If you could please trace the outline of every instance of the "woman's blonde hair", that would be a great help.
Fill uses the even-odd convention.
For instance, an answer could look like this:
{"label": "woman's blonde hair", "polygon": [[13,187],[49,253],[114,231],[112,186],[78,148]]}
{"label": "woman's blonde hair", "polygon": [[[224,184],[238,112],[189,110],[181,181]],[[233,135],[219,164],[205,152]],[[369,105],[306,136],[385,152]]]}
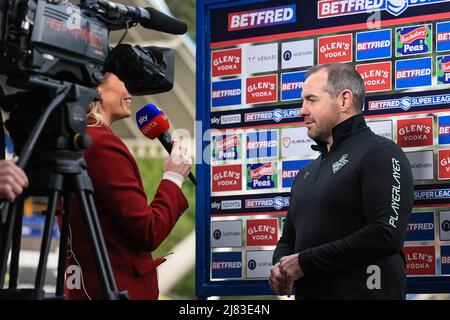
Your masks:
{"label": "woman's blonde hair", "polygon": [[[90,103],[89,107],[88,118],[90,118],[95,119],[93,123],[88,124],[88,127],[97,127],[101,126],[104,122],[103,116],[102,116],[100,112],[101,98],[100,101],[95,101]],[[99,85],[99,86],[105,83],[105,82],[109,75],[109,73],[106,73],[103,79]]]}

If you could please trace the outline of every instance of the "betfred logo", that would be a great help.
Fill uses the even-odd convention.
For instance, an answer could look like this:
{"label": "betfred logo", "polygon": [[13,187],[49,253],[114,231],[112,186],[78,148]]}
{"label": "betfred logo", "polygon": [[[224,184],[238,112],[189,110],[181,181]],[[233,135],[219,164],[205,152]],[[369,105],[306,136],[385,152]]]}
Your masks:
{"label": "betfred logo", "polygon": [[247,164],[247,190],[270,189],[277,188],[277,166],[276,162],[268,162],[270,163],[265,163]]}
{"label": "betfred logo", "polygon": [[297,100],[301,99],[301,95],[304,82],[306,75],[306,71],[299,72],[285,73],[281,75],[281,100],[284,101],[293,100]]}
{"label": "betfred logo", "polygon": [[241,103],[242,92],[241,87],[241,79],[236,79],[234,80],[230,80],[214,82],[212,84],[212,91],[211,95],[212,101],[212,107],[218,107],[236,105],[240,105]]}
{"label": "betfred logo", "polygon": [[218,166],[212,167],[212,192],[229,191],[238,191],[242,190],[242,165],[229,165],[227,166]]}
{"label": "betfred logo", "polygon": [[275,25],[291,23],[296,23],[296,4],[291,5],[283,6],[259,9],[250,11],[245,11],[232,13],[228,14],[228,31],[233,31],[252,28],[265,27]]}
{"label": "betfred logo", "polygon": [[247,78],[246,99],[247,104],[252,104],[272,102],[277,102],[277,75],[269,75],[265,76],[253,77]]}
{"label": "betfred logo", "polygon": [[285,188],[291,188],[296,177],[300,169],[306,166],[311,162],[314,160],[295,160],[293,161],[284,161],[282,164],[282,187]]}
{"label": "betfred logo", "polygon": [[442,22],[436,24],[436,48],[437,52],[439,52],[450,51],[450,22]]}
{"label": "betfred logo", "polygon": [[256,132],[248,132],[246,137],[247,143],[247,159],[255,158],[278,157],[278,130],[261,130]]}
{"label": "betfred logo", "polygon": [[429,146],[433,145],[433,117],[427,117],[423,118],[406,119],[398,120],[397,125],[397,142],[400,147],[410,147],[425,146]]}
{"label": "betfred logo", "polygon": [[362,32],[356,34],[356,61],[361,61],[378,59],[391,58],[392,40],[392,33],[390,29],[381,30]]}
{"label": "betfred logo", "polygon": [[318,18],[328,18],[340,16],[346,16],[356,14],[368,14],[373,12],[385,10],[392,15],[398,16],[407,10],[410,5],[411,7],[437,3],[446,2],[450,0],[320,0],[318,3]]}
{"label": "betfred logo", "polygon": [[357,65],[356,69],[360,74],[363,79],[366,88],[366,92],[370,92],[389,91],[392,89],[392,66],[391,62],[383,62],[381,63],[376,63]]}
{"label": "betfred logo", "polygon": [[438,179],[450,179],[450,150],[438,150],[438,158],[439,164],[438,175]]}
{"label": "betfred logo", "polygon": [[247,220],[247,246],[269,246],[276,245],[278,240],[278,219],[257,219],[255,220]]}
{"label": "betfred logo", "polygon": [[435,241],[435,231],[434,216],[434,212],[416,212],[411,214],[409,222],[407,228],[407,232],[405,241]]}
{"label": "betfred logo", "polygon": [[442,116],[438,118],[438,136],[439,144],[450,144],[450,116]]}
{"label": "betfred logo", "polygon": [[425,24],[427,25],[411,26],[396,28],[396,57],[432,53],[432,24]]}
{"label": "betfred logo", "polygon": [[242,252],[213,252],[211,259],[211,278],[215,279],[242,278]]}
{"label": "betfred logo", "polygon": [[229,76],[234,75],[241,74],[242,70],[242,48],[235,49],[218,51],[212,52],[212,77],[216,77]]}
{"label": "betfred logo", "polygon": [[410,59],[406,60],[402,60],[396,61],[396,89],[403,89],[420,87],[425,86],[430,86],[432,83],[432,62],[431,58]]}
{"label": "betfred logo", "polygon": [[435,250],[434,246],[429,246],[419,247],[404,247],[403,250],[406,260],[406,275],[435,275],[436,271],[435,264]]}
{"label": "betfred logo", "polygon": [[450,84],[450,55],[446,55],[448,56],[441,56],[437,57],[436,64],[436,71],[437,81],[438,85],[446,84]]}
{"label": "betfred logo", "polygon": [[450,273],[450,246],[441,246],[441,269],[441,273],[444,274],[449,275]]}
{"label": "betfred logo", "polygon": [[352,41],[353,37],[352,34],[345,34],[345,35],[322,37],[318,39],[318,64],[322,64],[338,62],[344,63],[348,62],[352,62],[353,58],[352,53]]}

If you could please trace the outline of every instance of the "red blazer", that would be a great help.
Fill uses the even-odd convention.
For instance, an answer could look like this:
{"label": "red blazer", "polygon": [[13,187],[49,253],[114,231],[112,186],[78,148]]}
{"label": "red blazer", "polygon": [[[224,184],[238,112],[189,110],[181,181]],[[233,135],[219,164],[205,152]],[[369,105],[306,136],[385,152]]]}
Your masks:
{"label": "red blazer", "polygon": [[[87,133],[93,138],[93,144],[85,153],[89,176],[92,180],[94,189],[94,200],[115,278],[119,291],[127,290],[130,299],[158,299],[158,288],[156,267],[166,260],[162,258],[153,260],[150,252],[156,249],[168,235],[182,213],[189,205],[179,186],[168,180],[161,180],[152,203],[148,204],[144,191],[139,170],[134,158],[125,145],[107,126],[103,125],[99,127],[89,127]],[[102,299],[103,295],[94,258],[92,254],[84,223],[77,201],[73,200],[71,210],[71,244],[68,251],[65,295],[67,299]]]}

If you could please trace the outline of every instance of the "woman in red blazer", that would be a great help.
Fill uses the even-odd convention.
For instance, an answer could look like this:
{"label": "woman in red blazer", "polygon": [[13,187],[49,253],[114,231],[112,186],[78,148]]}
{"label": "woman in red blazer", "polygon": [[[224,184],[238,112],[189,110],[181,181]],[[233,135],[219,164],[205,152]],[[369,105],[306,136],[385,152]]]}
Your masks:
{"label": "woman in red blazer", "polygon": [[[125,145],[110,129],[110,125],[115,121],[131,116],[131,96],[126,89],[124,83],[113,74],[106,74],[105,78],[98,88],[101,98],[100,102],[92,104],[89,116],[87,133],[93,138],[93,144],[85,153],[89,176],[92,180],[94,189],[94,199],[102,230],[117,286],[119,291],[128,291],[129,299],[158,299],[157,268],[165,259],[153,259],[150,252],[156,249],[168,235],[181,215],[188,208],[188,203],[180,188],[192,165],[191,158],[185,147],[175,142],[172,153],[165,161],[163,178],[158,186],[154,199],[148,204],[138,168],[134,158]],[[70,299],[103,299],[103,294],[94,258],[91,251],[84,223],[77,201],[73,201],[71,212],[71,221],[66,276],[65,298]]]}

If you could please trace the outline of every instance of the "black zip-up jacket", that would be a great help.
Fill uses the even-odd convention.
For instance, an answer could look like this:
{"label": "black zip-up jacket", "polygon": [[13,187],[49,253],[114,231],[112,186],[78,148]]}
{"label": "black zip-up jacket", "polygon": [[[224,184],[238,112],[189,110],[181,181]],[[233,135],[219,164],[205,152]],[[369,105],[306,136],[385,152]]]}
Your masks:
{"label": "black zip-up jacket", "polygon": [[375,134],[368,128],[362,115],[358,114],[337,125],[332,131],[333,143],[329,151],[321,144],[312,147],[322,152],[318,158],[298,173],[291,191],[291,200],[282,234],[273,256],[273,264],[277,263],[281,257],[299,252],[299,263],[305,275],[295,283],[296,299],[404,299],[406,295],[405,261],[402,250],[413,203],[413,181],[410,163],[400,147],[391,141]]}

